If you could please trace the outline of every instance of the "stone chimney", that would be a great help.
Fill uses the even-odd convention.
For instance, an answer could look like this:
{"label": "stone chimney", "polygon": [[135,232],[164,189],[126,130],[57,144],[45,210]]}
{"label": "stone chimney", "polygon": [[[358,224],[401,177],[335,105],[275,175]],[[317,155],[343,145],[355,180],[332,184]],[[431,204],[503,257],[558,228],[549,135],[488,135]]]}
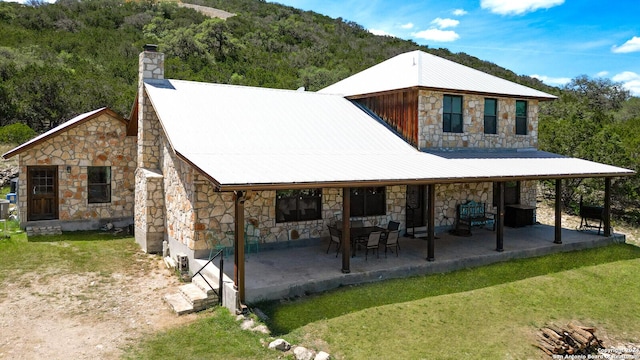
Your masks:
{"label": "stone chimney", "polygon": [[147,169],[156,170],[160,168],[159,160],[160,148],[160,127],[158,119],[145,90],[144,82],[148,80],[164,80],[164,54],[157,51],[157,45],[148,44],[144,46],[144,50],[139,56],[139,77],[138,100],[138,167]]}
{"label": "stone chimney", "polygon": [[157,45],[146,45],[143,52],[139,56],[138,112],[137,157],[137,166],[135,184],[135,205],[134,216],[136,241],[146,253],[158,253],[162,251],[165,232],[165,222],[163,180],[163,173],[161,159],[163,135],[157,114],[148,96],[146,89],[153,86],[153,80],[159,81],[164,79],[164,54],[157,52]]}
{"label": "stone chimney", "polygon": [[164,79],[164,54],[157,51],[157,45],[151,44],[144,45],[144,51],[139,56],[139,78],[140,82],[139,85],[142,85],[142,80],[147,79]]}

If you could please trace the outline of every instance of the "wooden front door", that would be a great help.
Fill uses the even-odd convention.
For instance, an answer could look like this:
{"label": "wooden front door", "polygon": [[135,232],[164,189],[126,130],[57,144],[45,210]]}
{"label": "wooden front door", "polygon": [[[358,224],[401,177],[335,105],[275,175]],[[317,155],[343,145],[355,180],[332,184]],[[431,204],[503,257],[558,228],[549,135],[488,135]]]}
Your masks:
{"label": "wooden front door", "polygon": [[28,194],[28,221],[47,220],[58,219],[58,180],[57,167],[52,167],[29,167],[28,170],[27,188]]}
{"label": "wooden front door", "polygon": [[406,225],[407,229],[411,229],[415,227],[421,227],[426,225],[425,216],[425,187],[416,185],[407,185],[406,202]]}

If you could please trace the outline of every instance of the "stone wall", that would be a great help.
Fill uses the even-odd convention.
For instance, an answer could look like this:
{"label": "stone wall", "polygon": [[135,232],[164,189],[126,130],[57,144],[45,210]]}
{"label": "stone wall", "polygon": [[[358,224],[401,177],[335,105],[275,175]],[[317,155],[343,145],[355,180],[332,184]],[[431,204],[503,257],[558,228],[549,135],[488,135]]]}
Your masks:
{"label": "stone wall", "polygon": [[419,148],[533,148],[537,148],[538,128],[538,100],[528,100],[527,135],[515,135],[515,105],[516,99],[510,98],[495,97],[498,101],[497,134],[484,134],[484,102],[485,96],[470,94],[462,94],[463,102],[463,133],[443,133],[443,100],[445,93],[420,89],[419,96],[419,125],[418,142]]}
{"label": "stone wall", "polygon": [[[465,203],[472,200],[486,204],[486,211],[493,211],[496,206],[493,202],[493,182],[484,182],[482,183],[472,183],[456,184],[436,185],[435,214],[435,226],[442,229],[453,227],[455,224],[457,213],[457,205]],[[520,185],[521,190],[520,199],[520,203],[524,205],[536,206],[536,181],[522,181]]]}
{"label": "stone wall", "polygon": [[[22,222],[27,221],[27,168],[31,166],[58,166],[58,206],[59,220],[68,221],[73,220],[102,219],[132,217],[134,208],[134,171],[136,167],[136,137],[126,136],[126,124],[106,114],[102,114],[96,118],[89,120],[52,137],[20,154],[19,197],[20,218]],[[89,204],[87,198],[88,181],[87,170],[88,166],[111,166],[111,202]]]}

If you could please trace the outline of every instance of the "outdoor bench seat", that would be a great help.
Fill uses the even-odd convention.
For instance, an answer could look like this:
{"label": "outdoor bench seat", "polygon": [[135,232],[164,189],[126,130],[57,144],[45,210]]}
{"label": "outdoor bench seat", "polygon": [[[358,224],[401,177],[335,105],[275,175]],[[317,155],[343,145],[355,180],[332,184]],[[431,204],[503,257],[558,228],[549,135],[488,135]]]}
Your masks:
{"label": "outdoor bench seat", "polygon": [[489,224],[495,227],[495,220],[493,214],[485,212],[485,203],[476,202],[472,200],[464,204],[458,204],[457,211],[457,216],[455,230],[454,229],[456,235],[469,236],[471,235],[471,227],[476,226],[485,226]]}

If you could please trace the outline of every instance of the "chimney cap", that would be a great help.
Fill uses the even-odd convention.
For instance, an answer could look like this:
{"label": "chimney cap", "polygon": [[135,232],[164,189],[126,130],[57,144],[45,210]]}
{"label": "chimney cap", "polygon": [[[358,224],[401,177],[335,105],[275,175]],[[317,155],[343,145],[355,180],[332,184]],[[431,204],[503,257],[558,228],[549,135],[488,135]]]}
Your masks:
{"label": "chimney cap", "polygon": [[144,51],[151,52],[156,52],[158,47],[158,45],[154,44],[145,44],[143,48],[144,48]]}

